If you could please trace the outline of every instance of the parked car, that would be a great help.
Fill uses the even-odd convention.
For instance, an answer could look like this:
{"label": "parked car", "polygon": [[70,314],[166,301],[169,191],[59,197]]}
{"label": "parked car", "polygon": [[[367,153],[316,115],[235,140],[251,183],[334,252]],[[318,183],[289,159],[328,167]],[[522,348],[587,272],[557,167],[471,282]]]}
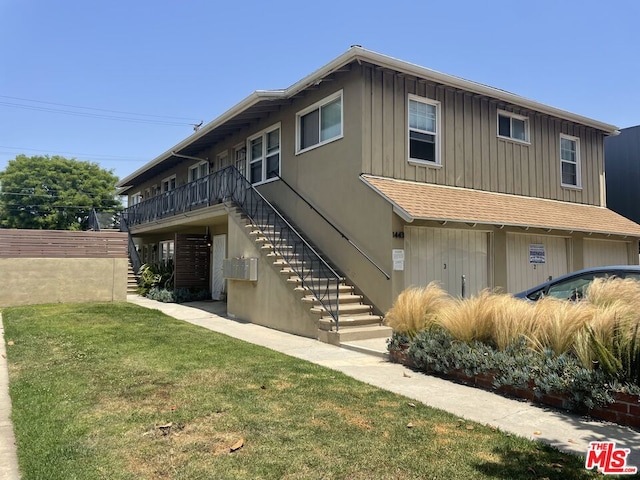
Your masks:
{"label": "parked car", "polygon": [[536,301],[546,296],[549,296],[561,299],[575,300],[583,297],[586,290],[594,278],[606,277],[633,278],[640,281],[640,266],[636,265],[621,265],[617,266],[606,266],[589,268],[570,273],[547,281],[537,286],[513,295],[517,298],[521,298]]}

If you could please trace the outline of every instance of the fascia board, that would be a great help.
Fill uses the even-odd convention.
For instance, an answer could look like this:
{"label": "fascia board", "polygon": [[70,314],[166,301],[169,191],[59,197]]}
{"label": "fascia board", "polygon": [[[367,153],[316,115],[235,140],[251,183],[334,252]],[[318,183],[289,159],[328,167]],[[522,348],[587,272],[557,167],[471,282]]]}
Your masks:
{"label": "fascia board", "polygon": [[280,90],[268,91],[256,91],[215,119],[179,143],[163,153],[134,172],[118,182],[115,186],[121,188],[128,187],[127,183],[136,177],[141,174],[172,156],[172,152],[178,152],[190,144],[244,111],[259,102],[266,99],[271,99],[276,100],[284,97],[284,91]]}

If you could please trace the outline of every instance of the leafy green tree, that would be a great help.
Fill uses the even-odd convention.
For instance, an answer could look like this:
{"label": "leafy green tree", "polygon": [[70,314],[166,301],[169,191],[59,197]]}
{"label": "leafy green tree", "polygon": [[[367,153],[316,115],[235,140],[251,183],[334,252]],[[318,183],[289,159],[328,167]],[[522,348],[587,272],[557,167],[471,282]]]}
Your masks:
{"label": "leafy green tree", "polygon": [[0,172],[0,227],[9,228],[69,230],[80,230],[86,228],[90,211],[115,212],[121,210],[122,206],[116,195],[115,185],[118,179],[111,171],[100,168],[98,164],[59,156],[32,156],[18,155],[15,159],[10,160],[5,170]]}

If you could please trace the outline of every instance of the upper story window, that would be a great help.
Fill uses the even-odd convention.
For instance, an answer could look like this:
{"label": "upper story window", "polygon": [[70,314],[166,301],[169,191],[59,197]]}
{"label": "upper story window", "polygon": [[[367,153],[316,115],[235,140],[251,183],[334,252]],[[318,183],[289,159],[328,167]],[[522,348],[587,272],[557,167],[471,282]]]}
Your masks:
{"label": "upper story window", "polygon": [[136,194],[131,195],[130,204],[132,206],[141,203],[143,199],[141,192],[134,193]]}
{"label": "upper story window", "polygon": [[209,173],[209,166],[208,162],[203,161],[193,165],[189,169],[189,182],[192,182],[200,178],[206,177]]}
{"label": "upper story window", "polygon": [[248,139],[248,143],[249,179],[252,184],[263,182],[271,178],[277,177],[280,173],[280,125],[278,124]]}
{"label": "upper story window", "polygon": [[579,138],[561,134],[560,137],[560,150],[562,186],[581,187],[580,162],[580,157]]}
{"label": "upper story window", "polygon": [[427,162],[435,164],[440,164],[439,143],[440,145],[440,103],[436,101],[411,95],[409,97],[409,117],[408,121],[409,127],[409,159],[414,161]]}
{"label": "upper story window", "polygon": [[162,181],[161,186],[161,191],[162,193],[170,191],[176,188],[176,176],[174,175],[172,176],[167,178]]}
{"label": "upper story window", "polygon": [[500,110],[498,112],[498,136],[501,137],[523,142],[529,142],[529,121],[528,117],[523,116]]}
{"label": "upper story window", "polygon": [[341,138],[343,135],[343,113],[342,90],[297,113],[296,118],[296,153],[300,153],[307,150]]}

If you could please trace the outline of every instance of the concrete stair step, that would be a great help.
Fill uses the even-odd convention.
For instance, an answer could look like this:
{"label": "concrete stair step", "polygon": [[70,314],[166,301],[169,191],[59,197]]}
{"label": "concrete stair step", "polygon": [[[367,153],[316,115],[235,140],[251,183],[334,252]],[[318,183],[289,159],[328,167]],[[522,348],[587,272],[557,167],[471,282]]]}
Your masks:
{"label": "concrete stair step", "polygon": [[[378,315],[366,314],[359,314],[345,315],[341,314],[339,318],[339,329],[351,327],[372,326],[378,326],[382,325],[383,317]],[[318,328],[324,330],[335,330],[335,323],[331,317],[327,316],[322,318],[318,322]]]}
{"label": "concrete stair step", "polygon": [[[358,295],[351,293],[343,293],[345,294],[338,293],[338,301],[340,305],[352,303],[361,303],[363,299],[362,295]],[[315,305],[320,305],[321,303],[319,299],[312,295],[307,295],[300,300],[305,303],[309,303]],[[336,295],[332,294],[327,296],[327,301],[335,302]]]}
{"label": "concrete stair step", "polygon": [[[342,321],[342,317],[350,315],[366,313],[370,313],[372,311],[372,307],[369,305],[358,303],[359,304],[352,303],[348,304],[339,304],[339,310],[340,322]],[[312,313],[321,315],[325,315],[329,312],[321,305],[317,305],[310,309]]]}
{"label": "concrete stair step", "polygon": [[343,343],[376,338],[388,338],[391,336],[392,328],[385,326],[360,326],[356,327],[346,327],[342,328],[338,331],[330,331],[318,330],[318,340],[335,345],[340,345]]}

